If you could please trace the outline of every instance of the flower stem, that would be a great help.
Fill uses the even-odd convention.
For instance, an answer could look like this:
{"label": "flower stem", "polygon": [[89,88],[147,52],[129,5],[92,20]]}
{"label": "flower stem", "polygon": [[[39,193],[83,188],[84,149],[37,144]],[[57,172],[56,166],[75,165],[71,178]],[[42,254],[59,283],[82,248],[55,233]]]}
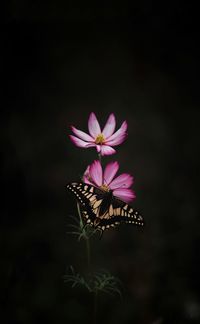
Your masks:
{"label": "flower stem", "polygon": [[[86,231],[84,236],[86,244],[87,262],[88,267],[90,274],[91,272],[91,254],[90,239]],[[94,291],[94,306],[93,319],[93,323],[96,324],[97,324],[97,291]],[[81,214],[80,207],[79,203],[77,203],[77,208],[79,217],[80,227],[80,228],[85,231],[87,230],[83,229],[84,226]]]}
{"label": "flower stem", "polygon": [[81,229],[83,227],[83,223],[80,210],[80,206],[78,202],[77,203],[77,208],[79,217],[80,225]]}
{"label": "flower stem", "polygon": [[101,153],[98,153],[99,162],[101,163],[102,158]]}
{"label": "flower stem", "polygon": [[85,231],[85,235],[84,236],[86,244],[86,248],[87,258],[88,269],[90,270],[91,266],[91,253],[90,242],[89,235],[88,237],[86,230],[88,229],[83,229],[84,226],[83,221],[81,215],[80,206],[78,202],[77,204],[77,208],[79,216],[80,226],[81,229]]}
{"label": "flower stem", "polygon": [[90,242],[89,238],[86,239],[86,244],[87,256],[87,260],[89,271],[91,267],[91,255]]}

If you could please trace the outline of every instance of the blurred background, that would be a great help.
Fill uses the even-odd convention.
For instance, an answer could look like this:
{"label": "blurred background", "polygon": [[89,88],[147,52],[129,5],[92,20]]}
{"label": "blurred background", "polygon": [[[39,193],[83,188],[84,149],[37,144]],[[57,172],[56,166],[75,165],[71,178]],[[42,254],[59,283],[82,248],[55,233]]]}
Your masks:
{"label": "blurred background", "polygon": [[123,282],[122,300],[116,296],[101,295],[98,300],[97,323],[135,323],[139,324],[190,323],[200,323],[200,266],[199,259],[200,235],[198,179],[199,159],[199,44],[198,18],[193,7],[176,0],[172,5],[167,2],[134,1],[131,5],[125,2],[98,5],[91,2],[55,1],[42,2],[38,1],[11,0],[6,3],[6,19],[2,29],[1,41],[3,48],[1,56],[5,100],[1,104],[1,185],[2,189],[1,216],[1,323],[18,324],[31,323],[93,323],[93,297],[83,288],[72,288],[62,280],[71,264],[79,273],[86,271],[85,244],[67,233],[71,215],[77,215],[75,201],[65,190],[64,185],[70,181],[79,180],[86,167],[96,156],[95,149],[85,150],[77,148],[69,141],[70,124],[86,132],[89,113],[94,111],[102,126],[111,112],[116,115],[118,126],[127,119],[129,137],[125,143],[117,148],[117,156],[105,157],[104,162],[117,159],[120,163],[120,171],[132,173],[135,179],[134,189],[137,197],[134,206],[141,211],[146,223],[145,229],[125,225],[106,232],[101,241],[97,235],[92,240],[92,262],[95,269],[106,269]]}

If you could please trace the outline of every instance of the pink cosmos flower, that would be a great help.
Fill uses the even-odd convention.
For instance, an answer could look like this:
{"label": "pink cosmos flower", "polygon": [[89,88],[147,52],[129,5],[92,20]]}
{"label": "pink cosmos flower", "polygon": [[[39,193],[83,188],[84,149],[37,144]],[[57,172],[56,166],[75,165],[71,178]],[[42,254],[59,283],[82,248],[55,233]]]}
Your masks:
{"label": "pink cosmos flower", "polygon": [[119,168],[118,162],[110,162],[105,168],[104,172],[103,172],[101,164],[97,159],[92,164],[88,166],[84,174],[83,178],[83,182],[94,186],[106,191],[112,191],[113,195],[125,202],[129,203],[135,198],[135,194],[132,189],[129,189],[133,182],[133,177],[126,173],[124,173],[114,178]]}
{"label": "pink cosmos flower", "polygon": [[127,123],[128,122],[124,121],[119,129],[115,133],[116,122],[115,117],[113,113],[109,116],[107,121],[102,131],[100,126],[95,114],[92,112],[89,117],[88,126],[89,134],[77,129],[73,125],[71,128],[73,132],[76,136],[70,134],[70,138],[75,145],[82,148],[96,147],[97,152],[102,155],[111,155],[116,152],[112,146],[116,146],[121,144],[125,139],[127,135],[126,131],[127,129]]}

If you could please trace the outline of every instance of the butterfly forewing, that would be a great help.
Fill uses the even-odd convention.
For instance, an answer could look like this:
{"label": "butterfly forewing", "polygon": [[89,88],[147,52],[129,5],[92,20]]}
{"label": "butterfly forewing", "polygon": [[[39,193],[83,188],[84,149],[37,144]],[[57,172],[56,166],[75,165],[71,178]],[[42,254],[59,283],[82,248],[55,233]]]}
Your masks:
{"label": "butterfly forewing", "polygon": [[126,203],[117,198],[112,195],[112,192],[106,192],[100,189],[90,185],[81,182],[79,183],[74,182],[67,185],[66,188],[74,194],[81,207],[81,213],[86,219],[88,223],[103,230],[113,227],[123,222],[140,226],[145,225],[142,216],[134,209]]}
{"label": "butterfly forewing", "polygon": [[97,194],[93,192],[98,188],[92,187],[94,186],[89,186],[86,184],[79,182],[81,183],[71,183],[67,185],[66,184],[66,189],[67,189],[74,194],[79,204],[80,204],[81,210],[82,215],[90,221],[87,222],[91,222],[91,226],[94,223],[96,216],[93,212],[90,205],[91,202],[95,202],[97,198]]}

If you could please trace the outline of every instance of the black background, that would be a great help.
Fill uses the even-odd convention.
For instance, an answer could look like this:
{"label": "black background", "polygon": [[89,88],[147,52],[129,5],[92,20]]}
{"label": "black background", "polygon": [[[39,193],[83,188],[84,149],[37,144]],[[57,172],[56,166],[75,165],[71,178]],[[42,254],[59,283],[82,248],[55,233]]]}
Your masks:
{"label": "black background", "polygon": [[123,120],[127,120],[129,137],[123,145],[117,148],[118,155],[104,158],[104,163],[113,160],[119,160],[121,172],[128,172],[134,175],[135,181],[134,187],[137,197],[135,204],[144,216],[146,223],[144,231],[128,225],[106,232],[102,240],[95,236],[92,241],[92,258],[94,267],[107,269],[123,282],[123,298],[99,295],[97,315],[98,323],[126,323],[149,324],[178,323],[200,323],[199,264],[200,231],[198,190],[199,144],[199,41],[197,8],[176,1],[172,3],[143,1],[130,4],[122,2],[112,4],[47,1],[7,1],[1,40],[3,47],[1,52],[4,90],[2,99],[1,136],[2,195],[1,230],[1,323],[92,323],[93,302],[92,297],[86,290],[79,288],[73,289],[64,283],[63,276],[71,264],[80,272],[86,269],[85,245],[82,240],[79,244],[75,238],[66,233],[70,214],[76,214],[76,204],[65,191],[64,186],[69,181],[78,180],[88,164],[97,157],[94,149],[84,150],[74,147],[68,137],[71,125],[86,131],[89,113],[94,110],[102,126],[111,112],[115,113],[119,127]]}

